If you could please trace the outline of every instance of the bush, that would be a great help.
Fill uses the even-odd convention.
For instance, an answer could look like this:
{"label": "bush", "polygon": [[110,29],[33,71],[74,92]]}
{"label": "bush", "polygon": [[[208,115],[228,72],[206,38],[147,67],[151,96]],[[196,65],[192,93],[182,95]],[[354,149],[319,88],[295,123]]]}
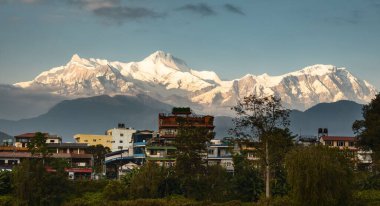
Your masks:
{"label": "bush", "polygon": [[380,190],[365,190],[361,191],[357,191],[354,195],[356,202],[357,202],[356,205],[380,205]]}
{"label": "bush", "polygon": [[103,192],[103,198],[109,201],[115,200],[119,200],[126,199],[127,195],[125,186],[119,181],[110,181],[104,189]]}
{"label": "bush", "polygon": [[81,196],[83,197],[75,198],[63,204],[65,206],[97,206],[108,205],[104,199],[103,198],[103,194],[101,193],[86,193]]}
{"label": "bush", "polygon": [[72,187],[74,191],[71,193],[76,194],[95,193],[101,193],[107,185],[109,182],[109,180],[96,180],[98,181],[90,180],[77,180],[71,182],[71,187]]}
{"label": "bush", "polygon": [[9,194],[11,193],[11,179],[12,173],[8,171],[0,171],[0,195]]}
{"label": "bush", "polygon": [[3,195],[5,196],[0,196],[0,205],[3,206],[10,206],[14,204],[12,204],[14,201],[14,197],[10,195]]}

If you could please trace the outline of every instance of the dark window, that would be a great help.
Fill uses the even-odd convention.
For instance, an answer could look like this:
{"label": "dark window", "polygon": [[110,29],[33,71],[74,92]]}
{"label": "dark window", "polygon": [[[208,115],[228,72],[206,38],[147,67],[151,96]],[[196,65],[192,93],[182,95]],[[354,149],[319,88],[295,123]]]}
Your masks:
{"label": "dark window", "polygon": [[349,146],[352,147],[354,146],[354,142],[349,142]]}
{"label": "dark window", "polygon": [[338,141],[337,144],[337,146],[345,146],[344,143],[344,141]]}
{"label": "dark window", "polygon": [[121,141],[120,139],[119,143],[123,143],[122,139]]}
{"label": "dark window", "polygon": [[120,133],[120,136],[123,137],[125,135],[122,133]]}
{"label": "dark window", "polygon": [[50,143],[54,143],[55,141],[54,140],[50,140]]}

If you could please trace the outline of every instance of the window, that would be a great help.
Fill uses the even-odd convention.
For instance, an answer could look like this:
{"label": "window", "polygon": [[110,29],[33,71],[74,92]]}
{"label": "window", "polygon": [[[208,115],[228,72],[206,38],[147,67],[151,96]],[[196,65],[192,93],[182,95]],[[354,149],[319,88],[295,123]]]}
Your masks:
{"label": "window", "polygon": [[93,142],[96,142],[96,139],[93,139]]}
{"label": "window", "polygon": [[120,137],[123,137],[125,135],[122,133],[120,133]]}
{"label": "window", "polygon": [[50,143],[54,143],[55,141],[54,140],[50,140]]}
{"label": "window", "polygon": [[84,140],[84,142],[88,142],[88,140]]}
{"label": "window", "polygon": [[344,146],[344,141],[338,141],[337,144],[337,146]]}
{"label": "window", "polygon": [[354,142],[349,142],[349,146],[352,147],[354,146]]}
{"label": "window", "polygon": [[121,150],[124,148],[122,146],[118,146],[118,149]]}
{"label": "window", "polygon": [[111,143],[115,143],[115,141],[111,141]]}
{"label": "window", "polygon": [[119,143],[123,143],[123,140],[120,140]]}
{"label": "window", "polygon": [[214,154],[214,150],[210,149],[208,150],[208,154],[213,155]]}

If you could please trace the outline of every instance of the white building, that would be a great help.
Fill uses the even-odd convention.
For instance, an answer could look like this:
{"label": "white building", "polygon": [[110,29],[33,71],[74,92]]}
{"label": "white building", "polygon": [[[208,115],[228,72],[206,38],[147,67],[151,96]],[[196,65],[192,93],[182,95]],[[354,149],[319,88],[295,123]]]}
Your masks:
{"label": "white building", "polygon": [[133,144],[132,135],[137,131],[132,128],[128,128],[123,124],[118,124],[118,128],[109,129],[106,134],[112,136],[112,142],[111,140],[112,146],[111,150],[112,152],[124,150],[128,150],[128,151],[132,157],[133,155]]}
{"label": "white building", "polygon": [[232,154],[231,153],[234,147],[225,143],[221,140],[215,139],[213,139],[208,146],[208,150],[207,159],[208,165],[220,165],[224,168],[229,172],[233,172],[234,170]]}

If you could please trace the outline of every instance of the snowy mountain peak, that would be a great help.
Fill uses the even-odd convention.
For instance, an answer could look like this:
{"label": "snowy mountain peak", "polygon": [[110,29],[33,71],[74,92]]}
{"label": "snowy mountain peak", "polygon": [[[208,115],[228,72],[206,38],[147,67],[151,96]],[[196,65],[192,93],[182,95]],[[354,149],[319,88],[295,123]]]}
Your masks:
{"label": "snowy mountain peak", "polygon": [[80,62],[82,60],[80,56],[76,53],[74,54],[73,55],[70,60],[70,62]]}
{"label": "snowy mountain peak", "polygon": [[341,71],[346,69],[344,68],[337,68],[336,66],[332,65],[331,65],[318,64],[314,65],[306,67],[299,71],[290,73],[284,76],[294,75],[293,76],[307,75],[318,76],[322,76],[327,74],[336,73],[337,71]]}
{"label": "snowy mountain peak", "polygon": [[143,62],[151,62],[155,64],[162,64],[166,66],[180,71],[184,71],[188,72],[190,70],[185,61],[182,60],[173,56],[169,53],[167,53],[165,52],[160,50],[153,53],[143,60]]}
{"label": "snowy mountain peak", "polygon": [[222,81],[215,72],[195,70],[188,67],[184,61],[162,51],[156,51],[141,61],[125,63],[116,61],[110,62],[104,59],[84,58],[75,53],[66,65],[53,68],[40,74],[33,81],[16,83],[15,86],[26,88],[39,89],[69,97],[92,96],[105,94],[110,95],[120,94],[125,95],[131,95],[146,94],[160,101],[176,106],[190,106],[199,111],[220,115],[227,115],[230,107],[236,105],[237,100],[251,94],[262,96],[274,95],[279,96],[288,108],[303,110],[322,102],[333,102],[341,100],[349,100],[361,103],[367,103],[376,95],[377,91],[375,87],[351,74],[348,70],[331,65],[318,64],[306,67],[298,71],[278,76],[271,76],[265,73],[259,76],[248,74],[239,79]]}

